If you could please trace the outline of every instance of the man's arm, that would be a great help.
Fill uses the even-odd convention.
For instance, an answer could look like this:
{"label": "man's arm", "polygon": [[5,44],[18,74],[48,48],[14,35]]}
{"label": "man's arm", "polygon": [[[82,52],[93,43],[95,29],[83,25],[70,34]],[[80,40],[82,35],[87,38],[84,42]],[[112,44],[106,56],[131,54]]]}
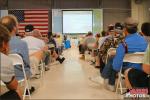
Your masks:
{"label": "man's arm", "polygon": [[143,64],[143,71],[148,74],[150,75],[150,64]]}
{"label": "man's arm", "polygon": [[5,83],[8,89],[11,90],[15,90],[19,96],[21,100],[22,98],[22,93],[20,87],[18,86],[18,82],[15,77],[16,76],[14,76],[11,81],[12,82],[6,83]]}
{"label": "man's arm", "polygon": [[1,62],[1,79],[6,85],[9,90],[13,90],[17,92],[21,99],[22,99],[22,94],[18,85],[18,82],[15,77],[14,68],[13,64],[11,60],[10,58],[9,60],[9,57],[5,55],[1,55],[0,64]]}
{"label": "man's arm", "polygon": [[114,57],[113,64],[113,69],[117,71],[119,71],[123,63],[123,59],[125,54],[125,49],[122,44],[119,44],[119,45],[116,51],[116,56]]}
{"label": "man's arm", "polygon": [[16,53],[21,55],[23,59],[25,64],[30,65],[29,54],[29,50],[26,42],[25,42],[21,40],[19,46],[18,51],[17,49]]}

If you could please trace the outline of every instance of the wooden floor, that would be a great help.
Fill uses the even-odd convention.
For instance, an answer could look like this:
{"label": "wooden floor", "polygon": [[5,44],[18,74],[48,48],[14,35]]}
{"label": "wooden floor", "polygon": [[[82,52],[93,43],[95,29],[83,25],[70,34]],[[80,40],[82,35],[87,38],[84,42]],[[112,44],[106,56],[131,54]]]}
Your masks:
{"label": "wooden floor", "polygon": [[32,80],[32,84],[36,87],[36,91],[32,94],[32,98],[35,99],[119,99],[122,97],[114,92],[111,92],[106,90],[103,85],[92,83],[88,78],[91,76],[95,76],[99,75],[99,70],[90,65],[88,62],[80,60],[79,57],[78,49],[74,47],[70,49],[64,51],[64,55],[66,58],[65,62],[62,64],[58,64],[60,63],[56,62],[50,65],[50,70],[46,72],[45,73],[43,81],[42,79],[40,79]]}

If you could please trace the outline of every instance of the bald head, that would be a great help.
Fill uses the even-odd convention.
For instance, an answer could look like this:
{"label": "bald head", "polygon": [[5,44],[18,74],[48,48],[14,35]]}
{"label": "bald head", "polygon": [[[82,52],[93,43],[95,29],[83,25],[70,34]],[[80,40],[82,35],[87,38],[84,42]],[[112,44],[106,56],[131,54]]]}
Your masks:
{"label": "bald head", "polygon": [[32,33],[33,36],[38,38],[41,37],[42,37],[42,36],[39,30],[38,29],[34,29]]}
{"label": "bald head", "polygon": [[11,33],[14,32],[14,34],[17,30],[18,22],[15,16],[11,15],[6,16],[2,17],[0,21]]}

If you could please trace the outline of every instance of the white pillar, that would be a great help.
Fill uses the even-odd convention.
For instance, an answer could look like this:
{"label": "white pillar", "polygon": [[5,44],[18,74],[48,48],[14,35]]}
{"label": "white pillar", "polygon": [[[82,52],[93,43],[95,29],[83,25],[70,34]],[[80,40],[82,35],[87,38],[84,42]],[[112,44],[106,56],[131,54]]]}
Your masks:
{"label": "white pillar", "polygon": [[139,30],[141,28],[141,24],[144,22],[149,22],[150,20],[150,15],[149,6],[148,8],[149,4],[149,1],[147,0],[142,0],[142,3],[141,4],[137,4],[136,5],[135,0],[130,0],[132,1],[131,4],[131,16],[139,21]]}

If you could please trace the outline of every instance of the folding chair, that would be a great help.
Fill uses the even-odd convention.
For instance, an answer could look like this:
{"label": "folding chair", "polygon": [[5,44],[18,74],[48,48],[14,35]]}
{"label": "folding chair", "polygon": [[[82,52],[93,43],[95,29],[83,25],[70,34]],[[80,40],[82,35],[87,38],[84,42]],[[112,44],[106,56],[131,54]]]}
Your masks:
{"label": "folding chair", "polygon": [[1,79],[0,82],[0,96],[2,92],[3,94],[3,90],[2,89],[7,86],[5,84]]}
{"label": "folding chair", "polygon": [[107,64],[107,59],[108,61],[109,55],[110,57],[112,53],[116,54],[116,48],[110,48],[109,50],[108,48],[106,59],[105,63]]}
{"label": "folding chair", "polygon": [[[24,78],[24,79],[17,81],[20,83],[22,83],[24,80],[25,84],[25,87],[23,95],[23,100],[24,100],[26,96],[30,96],[29,97],[30,100],[31,98],[29,87],[29,83],[27,79],[26,73],[24,68],[24,64],[23,60],[21,56],[17,54],[9,54],[9,56],[13,63],[13,65],[21,65],[22,67]],[[28,91],[28,95],[26,95],[26,89]]]}
{"label": "folding chair", "polygon": [[[125,55],[123,61],[124,62],[135,63],[139,64],[142,63],[143,58],[144,56],[144,52],[135,52],[137,53],[132,53],[128,54],[130,53],[126,54]],[[125,89],[127,88],[123,88],[122,82],[122,78],[125,76],[122,74],[122,67],[124,66],[121,66],[121,68],[118,74],[119,75],[116,88],[116,92],[117,94],[119,88],[122,95],[123,92],[123,89]]]}
{"label": "folding chair", "polygon": [[[45,73],[45,63],[43,62],[43,60],[40,61],[39,65],[35,67],[38,67],[40,71],[40,77],[39,77],[41,81],[40,81],[40,85],[43,85],[43,82],[44,82],[44,73]],[[35,66],[35,65],[34,66]],[[38,77],[37,78],[38,78]]]}
{"label": "folding chair", "polygon": [[45,70],[45,64],[41,59],[39,66],[38,66],[40,69],[40,76],[43,78]]}

